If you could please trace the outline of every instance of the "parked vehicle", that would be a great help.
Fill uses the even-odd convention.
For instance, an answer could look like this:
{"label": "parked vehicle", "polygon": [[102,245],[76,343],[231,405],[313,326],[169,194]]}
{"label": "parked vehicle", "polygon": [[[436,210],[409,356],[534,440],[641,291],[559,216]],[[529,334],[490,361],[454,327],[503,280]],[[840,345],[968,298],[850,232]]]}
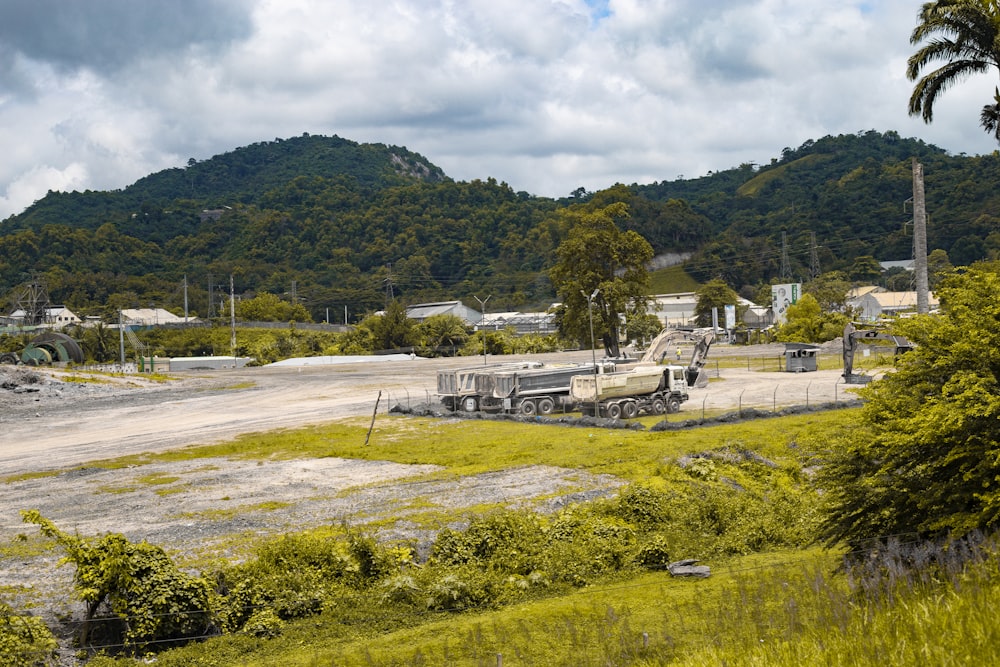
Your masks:
{"label": "parked vehicle", "polygon": [[678,366],[657,366],[641,366],[618,372],[575,376],[572,380],[569,396],[572,401],[578,404],[584,415],[631,419],[643,412],[655,415],[678,412],[680,404],[689,399],[685,367]]}
{"label": "parked vehicle", "polygon": [[482,365],[453,370],[439,371],[437,375],[437,394],[447,409],[454,411],[462,410],[473,412],[479,410],[479,397],[476,386],[476,378],[482,376],[487,377],[498,371],[529,368],[539,368],[543,366],[542,362],[532,361],[522,361],[488,365]]}
{"label": "parked vehicle", "polygon": [[[569,397],[571,383],[574,377],[583,374],[594,375],[594,364],[576,364],[551,365],[536,369],[511,370],[497,372],[488,378],[480,376],[476,379],[480,390],[480,406],[483,411],[528,414],[550,415],[558,409],[574,409],[574,403]],[[614,365],[598,362],[599,370],[614,370]]]}

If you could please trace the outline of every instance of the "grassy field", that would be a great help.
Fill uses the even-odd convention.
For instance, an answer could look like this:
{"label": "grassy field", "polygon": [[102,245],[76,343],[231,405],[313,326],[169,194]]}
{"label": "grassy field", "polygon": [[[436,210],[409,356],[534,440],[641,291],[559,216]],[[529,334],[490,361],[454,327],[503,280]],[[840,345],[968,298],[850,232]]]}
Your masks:
{"label": "grassy field", "polygon": [[[992,619],[1000,604],[996,558],[923,577],[903,577],[871,594],[839,568],[844,553],[815,546],[806,534],[783,545],[753,533],[796,523],[808,527],[801,514],[818,512],[819,504],[808,474],[818,452],[835,439],[849,437],[857,409],[842,410],[669,432],[622,431],[507,422],[476,422],[397,417],[378,421],[371,445],[365,446],[365,420],[242,437],[232,442],[96,463],[102,466],[141,466],[146,462],[224,456],[248,460],[337,457],[442,465],[433,477],[446,479],[528,465],[549,465],[611,475],[682,498],[699,517],[693,533],[665,532],[677,557],[696,557],[713,569],[709,579],[675,579],[666,572],[630,570],[602,575],[574,588],[544,586],[508,604],[468,606],[457,612],[376,603],[383,589],[346,593],[315,615],[285,622],[267,637],[244,631],[158,654],[158,665],[595,665],[814,665],[997,664],[1000,660],[1000,638]],[[92,665],[137,664],[132,660],[97,657]],[[756,498],[731,510],[719,499]],[[727,518],[711,514],[724,511],[736,512]]]}

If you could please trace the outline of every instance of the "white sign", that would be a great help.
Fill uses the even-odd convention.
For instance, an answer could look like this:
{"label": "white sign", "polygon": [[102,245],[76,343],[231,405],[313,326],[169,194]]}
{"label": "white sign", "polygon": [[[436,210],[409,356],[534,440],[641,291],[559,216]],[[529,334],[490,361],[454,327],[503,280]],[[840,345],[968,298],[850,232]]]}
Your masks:
{"label": "white sign", "polygon": [[801,292],[801,283],[795,283],[789,284],[772,285],[772,309],[775,319],[775,323],[785,324],[787,317],[787,307],[797,302]]}
{"label": "white sign", "polygon": [[731,332],[736,326],[736,312],[735,305],[731,304],[724,305],[725,315],[725,328]]}

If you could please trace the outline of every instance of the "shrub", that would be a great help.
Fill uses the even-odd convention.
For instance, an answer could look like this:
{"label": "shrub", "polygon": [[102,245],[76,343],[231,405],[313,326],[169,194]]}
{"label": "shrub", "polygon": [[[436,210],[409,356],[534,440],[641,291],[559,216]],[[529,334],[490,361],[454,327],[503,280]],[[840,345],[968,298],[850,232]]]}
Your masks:
{"label": "shrub", "polygon": [[472,520],[466,530],[459,532],[446,528],[439,535],[432,549],[431,557],[434,561],[447,565],[460,565],[474,562],[484,566],[491,566],[507,573],[529,574],[537,567],[539,553],[544,541],[544,531],[540,518],[535,514],[527,511],[501,510]]}
{"label": "shrub", "polygon": [[670,494],[647,485],[639,484],[632,484],[621,490],[617,499],[610,509],[610,513],[629,523],[641,528],[652,528],[659,527],[668,520]]}
{"label": "shrub", "polygon": [[53,635],[41,620],[35,617],[18,615],[7,605],[0,602],[0,667],[40,666],[54,664],[57,643]]}
{"label": "shrub", "polygon": [[88,605],[82,639],[83,644],[89,644],[98,612],[107,609],[116,620],[101,623],[100,629],[112,644],[122,643],[127,649],[135,650],[149,643],[200,636],[212,631],[214,624],[210,608],[211,588],[207,580],[185,574],[178,569],[161,548],[145,542],[131,543],[122,534],[108,534],[96,540],[87,540],[69,535],[57,529],[54,524],[34,510],[22,512],[23,520],[39,526],[43,534],[56,540],[68,552],[63,562],[73,562],[77,568],[74,581],[77,595]]}

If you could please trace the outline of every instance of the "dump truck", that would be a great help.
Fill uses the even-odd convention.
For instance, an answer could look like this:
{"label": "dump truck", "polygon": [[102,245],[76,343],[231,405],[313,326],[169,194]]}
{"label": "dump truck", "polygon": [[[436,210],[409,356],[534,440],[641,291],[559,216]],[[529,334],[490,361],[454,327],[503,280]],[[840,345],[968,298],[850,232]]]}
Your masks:
{"label": "dump truck", "polygon": [[572,380],[568,399],[578,404],[584,415],[630,419],[636,417],[642,412],[655,415],[678,412],[681,403],[689,399],[685,368],[680,366],[637,366],[624,371],[575,376]]}
{"label": "dump truck", "polygon": [[491,365],[482,365],[453,370],[442,370],[437,373],[437,394],[446,408],[453,411],[463,410],[473,412],[479,410],[479,394],[477,393],[476,380],[479,376],[487,377],[498,371],[531,368],[539,368],[543,366],[542,362],[532,361],[508,362]]}
{"label": "dump truck", "polygon": [[[576,404],[569,398],[571,384],[574,377],[583,374],[594,374],[594,363],[578,364],[549,365],[536,369],[511,370],[496,372],[490,377],[476,377],[480,392],[480,406],[482,410],[492,412],[517,413],[527,415],[550,415],[559,408],[570,408]],[[599,370],[614,370],[613,364],[598,362]]]}

